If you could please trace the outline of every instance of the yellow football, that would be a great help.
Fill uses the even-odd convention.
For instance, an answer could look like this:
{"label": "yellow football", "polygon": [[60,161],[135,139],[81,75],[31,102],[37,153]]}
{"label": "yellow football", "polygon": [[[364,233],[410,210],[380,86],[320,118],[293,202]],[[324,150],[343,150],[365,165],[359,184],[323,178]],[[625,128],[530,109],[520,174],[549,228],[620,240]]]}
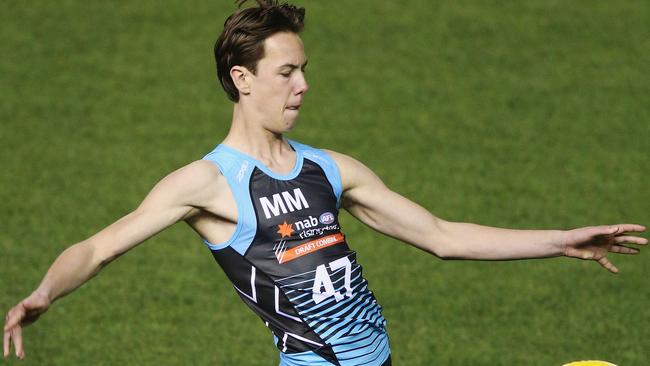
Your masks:
{"label": "yellow football", "polygon": [[585,361],[578,361],[567,363],[561,366],[618,366],[614,364],[609,362],[603,361],[592,360],[589,360]]}

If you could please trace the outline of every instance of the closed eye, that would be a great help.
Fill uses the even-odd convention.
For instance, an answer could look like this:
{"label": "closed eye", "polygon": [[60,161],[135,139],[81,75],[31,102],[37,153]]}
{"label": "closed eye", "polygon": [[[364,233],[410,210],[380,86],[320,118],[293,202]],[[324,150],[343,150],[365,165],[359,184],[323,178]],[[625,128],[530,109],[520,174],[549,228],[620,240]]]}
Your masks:
{"label": "closed eye", "polygon": [[278,74],[286,78],[290,77],[292,72],[297,69],[301,69],[301,72],[306,73],[307,60],[305,63],[301,65],[293,64],[285,64],[280,67],[282,71]]}

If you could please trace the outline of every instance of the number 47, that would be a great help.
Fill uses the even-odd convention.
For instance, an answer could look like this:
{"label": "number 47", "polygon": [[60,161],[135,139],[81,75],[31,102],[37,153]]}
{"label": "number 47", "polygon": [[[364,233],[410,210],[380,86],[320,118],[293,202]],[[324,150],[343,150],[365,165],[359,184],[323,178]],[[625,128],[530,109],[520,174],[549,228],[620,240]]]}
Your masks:
{"label": "number 47", "polygon": [[313,293],[312,297],[315,303],[317,304],[334,295],[334,297],[337,303],[344,298],[344,296],[352,297],[351,278],[351,263],[347,257],[343,257],[329,263],[329,269],[333,272],[345,267],[344,274],[344,280],[345,294],[343,295],[338,291],[335,291],[333,284],[325,264],[319,265],[316,270],[313,288]]}

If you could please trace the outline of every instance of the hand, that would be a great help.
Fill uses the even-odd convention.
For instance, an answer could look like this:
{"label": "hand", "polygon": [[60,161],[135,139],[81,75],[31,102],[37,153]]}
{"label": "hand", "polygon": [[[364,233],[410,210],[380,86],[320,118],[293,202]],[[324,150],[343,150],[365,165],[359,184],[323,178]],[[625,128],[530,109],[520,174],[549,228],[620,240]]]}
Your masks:
{"label": "hand", "polygon": [[641,237],[630,235],[626,235],[627,232],[644,232],[646,228],[640,225],[626,224],[616,225],[587,227],[571,230],[567,232],[564,249],[564,256],[590,260],[595,260],[606,269],[613,273],[617,273],[620,270],[611,263],[607,257],[608,253],[633,254],[639,254],[639,249],[629,247],[623,244],[647,245],[648,240]]}
{"label": "hand", "polygon": [[35,292],[9,310],[6,316],[4,330],[3,344],[4,356],[5,358],[9,356],[10,348],[10,343],[14,344],[15,353],[18,358],[23,359],[25,355],[22,342],[22,328],[34,322],[49,308],[50,302],[49,298],[44,294],[39,292]]}

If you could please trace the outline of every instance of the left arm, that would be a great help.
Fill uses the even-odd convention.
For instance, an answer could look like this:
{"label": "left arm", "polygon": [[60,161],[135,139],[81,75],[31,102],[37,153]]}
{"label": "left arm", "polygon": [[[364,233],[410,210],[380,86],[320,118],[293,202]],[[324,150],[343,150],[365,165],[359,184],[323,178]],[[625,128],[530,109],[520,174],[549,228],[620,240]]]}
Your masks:
{"label": "left arm", "polygon": [[328,151],[339,167],[343,186],[342,206],[354,216],[375,230],[412,245],[444,259],[505,260],[564,256],[596,260],[604,267],[612,272],[619,271],[606,257],[609,252],[632,254],[638,253],[638,249],[626,247],[623,243],[646,244],[647,239],[623,234],[627,232],[641,232],[646,229],[642,226],[629,224],[589,227],[566,231],[560,230],[517,230],[497,228],[473,224],[446,221],[435,216],[419,205],[392,191],[367,167],[354,159],[344,155]]}

